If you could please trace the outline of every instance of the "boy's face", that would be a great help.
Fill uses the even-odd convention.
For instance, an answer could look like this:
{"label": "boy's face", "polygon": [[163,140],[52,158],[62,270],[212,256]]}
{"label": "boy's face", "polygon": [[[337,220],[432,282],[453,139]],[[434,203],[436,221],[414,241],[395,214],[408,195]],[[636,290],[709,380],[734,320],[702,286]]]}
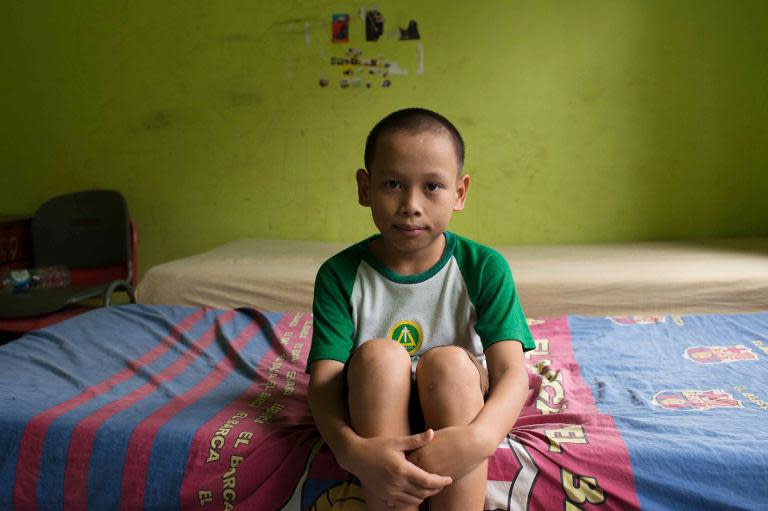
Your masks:
{"label": "boy's face", "polygon": [[371,208],[374,222],[381,233],[385,250],[393,257],[412,257],[430,259],[439,258],[443,248],[442,234],[446,229],[454,211],[463,210],[470,179],[468,175],[459,176],[458,163],[452,140],[447,133],[426,131],[418,133],[397,131],[385,134],[378,140],[374,159],[368,172],[361,169],[357,172],[358,191],[360,204]]}

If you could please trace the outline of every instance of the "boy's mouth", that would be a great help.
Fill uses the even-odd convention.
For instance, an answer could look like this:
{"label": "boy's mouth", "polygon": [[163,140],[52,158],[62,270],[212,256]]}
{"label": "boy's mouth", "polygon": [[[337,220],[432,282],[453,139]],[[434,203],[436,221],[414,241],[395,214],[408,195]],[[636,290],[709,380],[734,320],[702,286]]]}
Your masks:
{"label": "boy's mouth", "polygon": [[421,226],[417,226],[406,224],[395,224],[394,227],[397,231],[404,235],[409,237],[413,237],[417,236],[426,231],[426,228]]}

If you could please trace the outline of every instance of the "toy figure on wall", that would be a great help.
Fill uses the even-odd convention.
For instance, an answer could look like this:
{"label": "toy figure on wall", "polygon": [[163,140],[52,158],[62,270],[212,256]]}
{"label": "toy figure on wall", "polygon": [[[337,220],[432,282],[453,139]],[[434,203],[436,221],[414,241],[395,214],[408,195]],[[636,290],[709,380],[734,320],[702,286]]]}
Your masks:
{"label": "toy figure on wall", "polygon": [[384,27],[384,16],[377,10],[368,10],[365,15],[366,29],[366,41],[377,41],[383,33]]}
{"label": "toy figure on wall", "polygon": [[414,20],[410,20],[408,25],[405,29],[399,28],[400,36],[400,40],[415,40],[420,39],[420,35],[418,29],[418,23]]}

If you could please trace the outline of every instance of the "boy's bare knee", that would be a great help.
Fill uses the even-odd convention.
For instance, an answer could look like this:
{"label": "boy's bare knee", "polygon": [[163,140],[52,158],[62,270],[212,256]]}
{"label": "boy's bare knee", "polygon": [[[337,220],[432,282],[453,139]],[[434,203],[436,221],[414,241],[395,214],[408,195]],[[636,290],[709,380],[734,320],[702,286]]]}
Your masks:
{"label": "boy's bare knee", "polygon": [[390,370],[399,367],[407,368],[410,372],[411,362],[410,357],[405,349],[398,343],[389,339],[374,339],[363,343],[359,346],[350,362],[350,372],[362,369],[368,371],[378,368],[386,368]]}
{"label": "boy's bare knee", "polygon": [[419,360],[416,371],[418,381],[438,383],[442,381],[463,382],[480,388],[480,375],[477,368],[464,349],[456,346],[440,346],[427,351]]}
{"label": "boy's bare knee", "polygon": [[348,365],[348,389],[347,402],[349,409],[351,425],[357,434],[365,437],[380,436],[402,436],[410,434],[408,418],[408,404],[411,391],[411,364],[410,357],[405,349],[395,341],[384,339],[376,339],[362,343],[354,353]]}
{"label": "boy's bare knee", "polygon": [[390,339],[382,338],[370,340],[361,344],[357,350],[357,354],[363,357],[372,357],[376,359],[380,359],[384,357],[391,358],[398,361],[405,361],[410,362],[410,357],[405,349],[398,343]]}
{"label": "boy's bare knee", "polygon": [[431,349],[420,358],[416,377],[422,410],[427,427],[438,429],[448,426],[462,425],[471,422],[483,407],[484,403],[480,374],[476,365],[464,349],[453,345]]}

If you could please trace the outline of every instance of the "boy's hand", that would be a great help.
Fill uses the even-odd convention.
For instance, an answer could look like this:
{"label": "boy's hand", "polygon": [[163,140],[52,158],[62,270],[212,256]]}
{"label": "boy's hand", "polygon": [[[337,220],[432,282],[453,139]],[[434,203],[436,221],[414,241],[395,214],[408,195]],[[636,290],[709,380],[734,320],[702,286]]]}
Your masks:
{"label": "boy's hand", "polygon": [[445,474],[456,480],[460,479],[465,475],[470,472],[487,458],[487,449],[481,444],[482,440],[475,429],[471,426],[455,426],[441,429],[435,432],[435,437],[433,441],[408,454],[406,458],[427,472]]}
{"label": "boy's hand", "polygon": [[410,462],[406,457],[408,452],[428,446],[435,436],[432,429],[422,433],[405,437],[384,437],[360,438],[349,454],[348,461],[349,468],[360,480],[363,486],[381,500],[391,505],[403,504],[418,505],[425,499],[440,492],[444,487],[452,483],[451,478],[428,472]]}
{"label": "boy's hand", "polygon": [[493,454],[501,441],[512,428],[519,414],[528,392],[528,379],[521,343],[514,340],[495,342],[485,350],[490,379],[490,392],[483,408],[470,425],[447,427],[437,430],[433,441],[408,455],[408,459],[428,472],[448,475],[457,481]]}

